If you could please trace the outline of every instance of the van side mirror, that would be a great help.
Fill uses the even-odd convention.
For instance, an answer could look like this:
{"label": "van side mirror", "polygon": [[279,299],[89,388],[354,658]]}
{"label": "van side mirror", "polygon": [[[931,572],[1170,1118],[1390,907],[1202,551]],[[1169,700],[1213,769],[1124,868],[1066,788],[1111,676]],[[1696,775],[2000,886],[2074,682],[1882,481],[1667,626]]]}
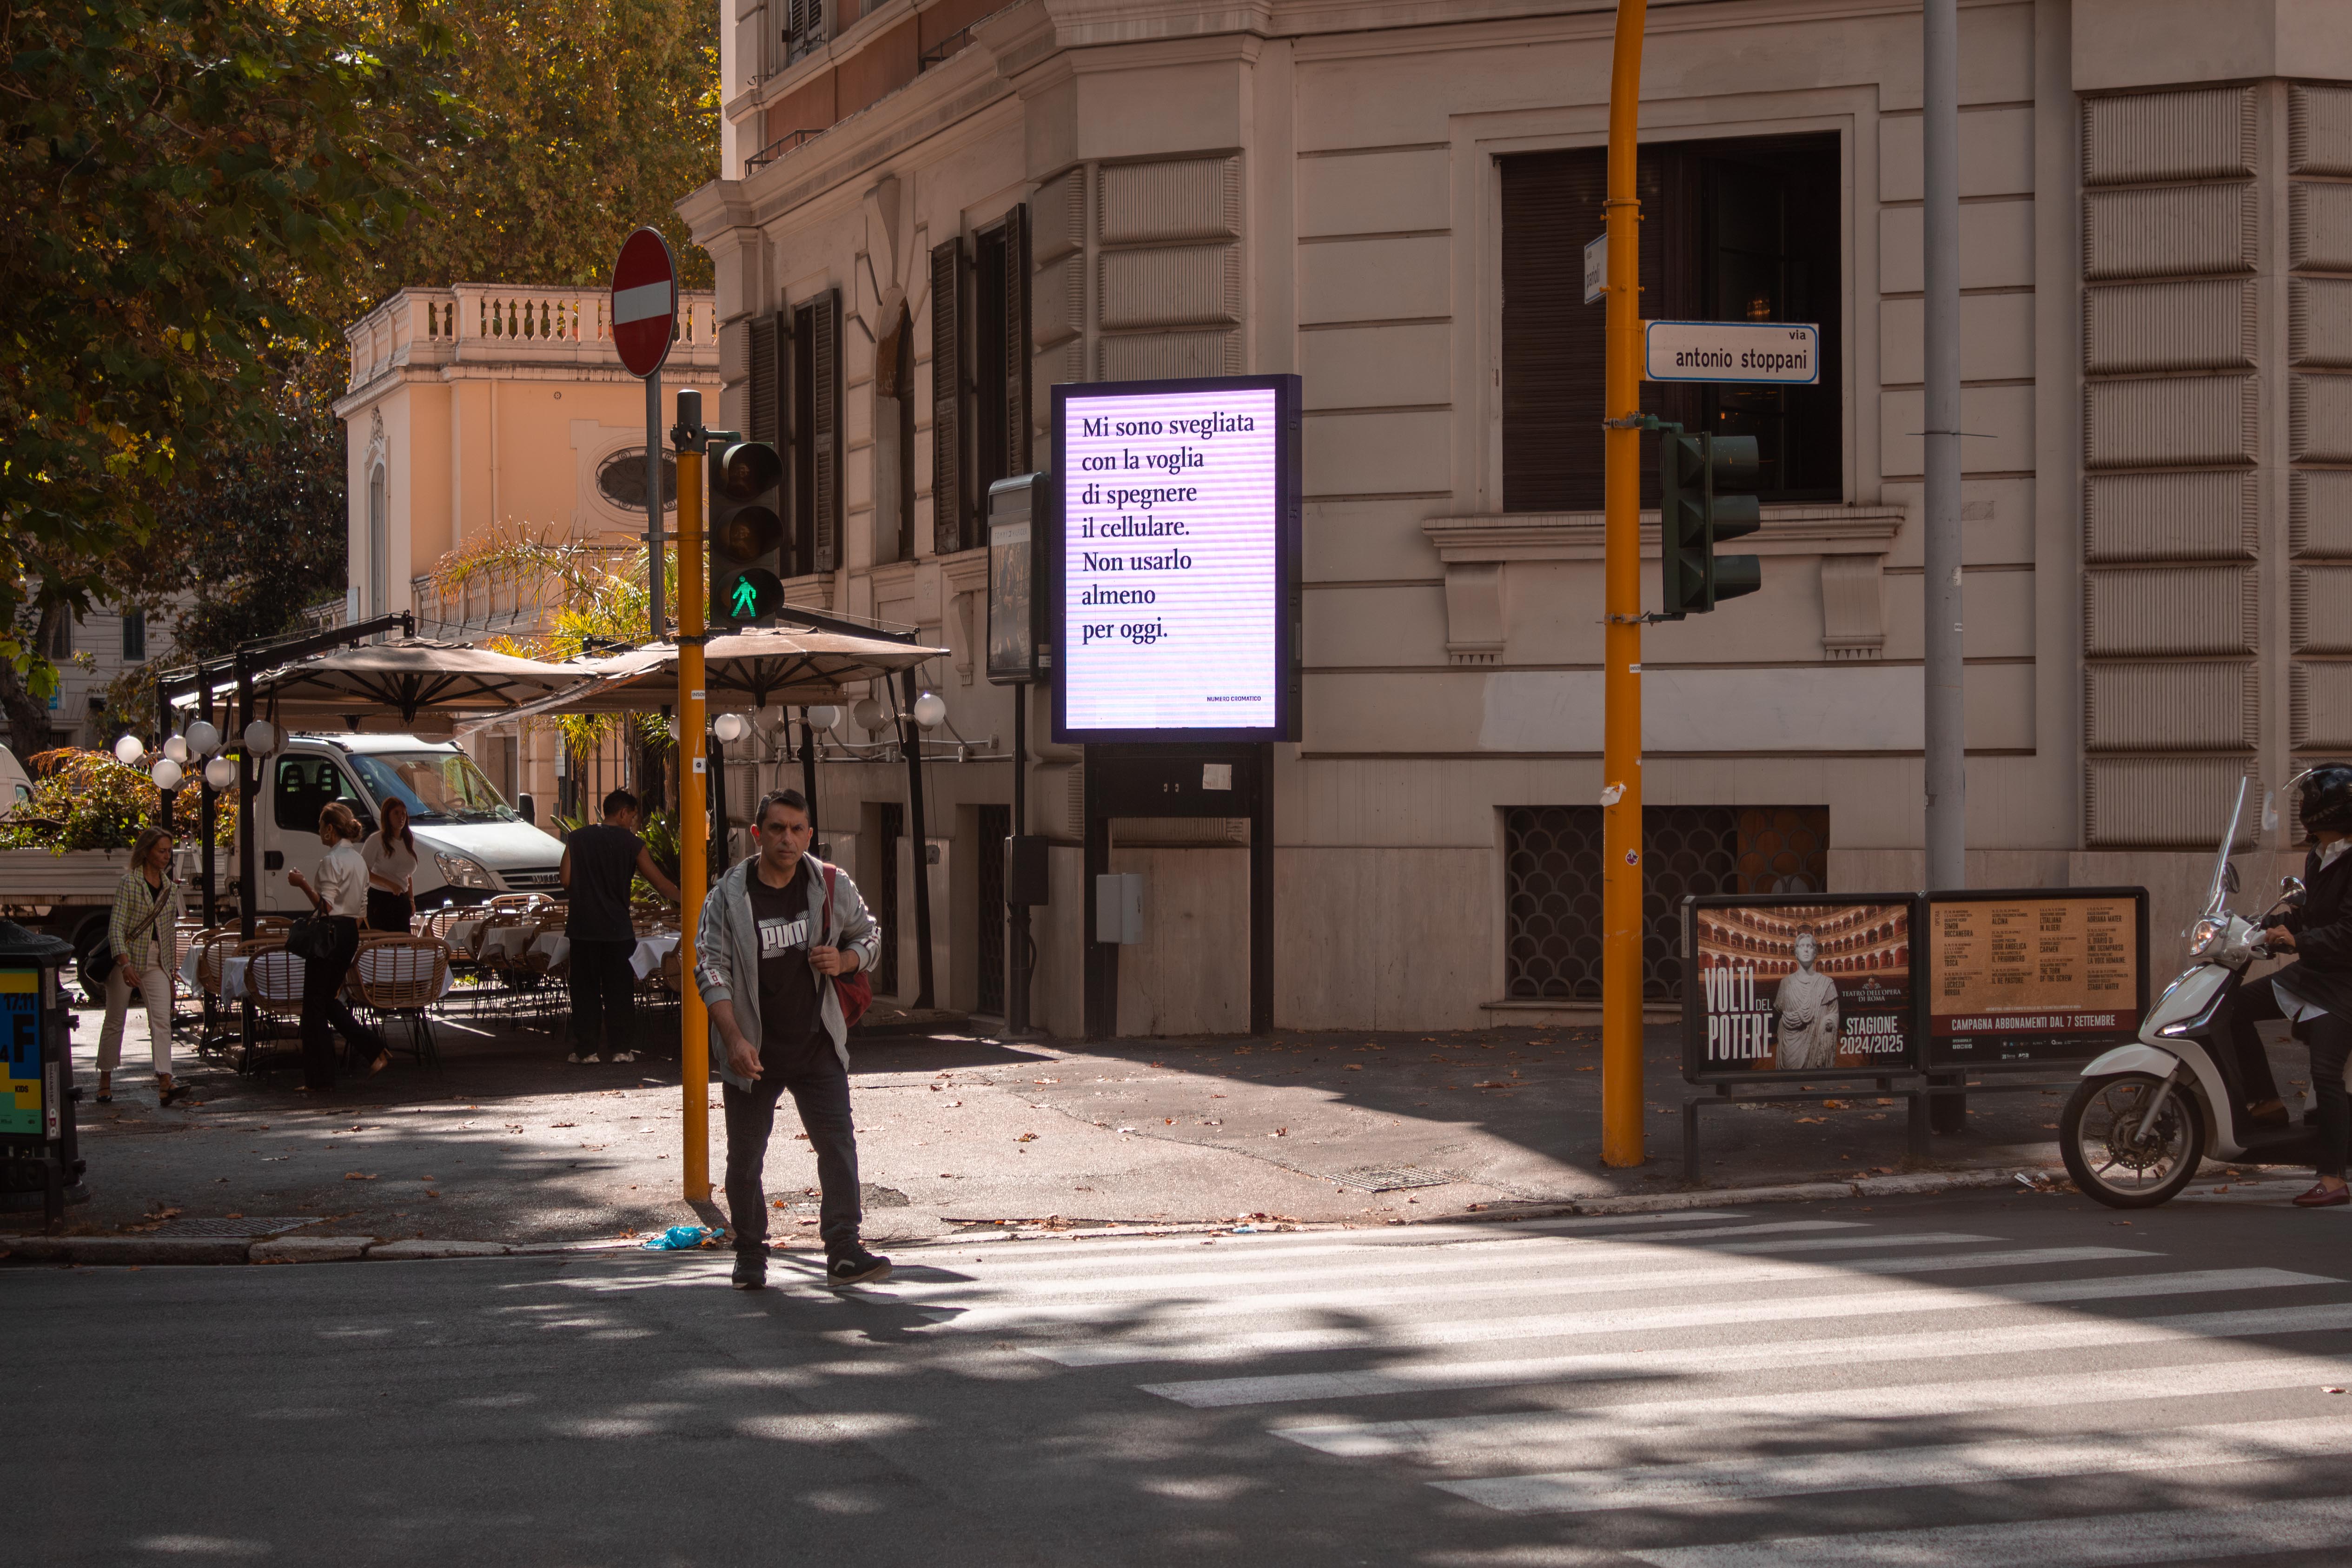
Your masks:
{"label": "van side mirror", "polygon": [[537,822],[537,813],[535,795],[525,792],[517,794],[515,803],[518,812],[525,821],[535,826]]}

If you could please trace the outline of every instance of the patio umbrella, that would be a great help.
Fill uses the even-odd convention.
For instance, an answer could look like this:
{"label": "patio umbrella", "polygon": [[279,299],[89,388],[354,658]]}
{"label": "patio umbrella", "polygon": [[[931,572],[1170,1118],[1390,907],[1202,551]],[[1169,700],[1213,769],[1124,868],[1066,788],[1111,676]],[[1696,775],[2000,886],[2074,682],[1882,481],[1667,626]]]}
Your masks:
{"label": "patio umbrella", "polygon": [[584,674],[574,667],[537,662],[468,645],[425,639],[409,639],[341,648],[258,673],[251,679],[255,699],[294,726],[336,721],[352,729],[412,729],[422,714],[452,719],[458,715],[507,716],[535,702],[559,696],[583,682]]}
{"label": "patio umbrella", "polygon": [[[887,676],[947,654],[950,650],[842,633],[787,627],[752,630],[713,637],[704,644],[706,706],[713,712],[836,703],[845,685]],[[604,659],[576,661],[551,667],[574,673],[577,684],[510,710],[513,715],[612,713],[651,710],[677,700],[677,648],[665,643]]]}

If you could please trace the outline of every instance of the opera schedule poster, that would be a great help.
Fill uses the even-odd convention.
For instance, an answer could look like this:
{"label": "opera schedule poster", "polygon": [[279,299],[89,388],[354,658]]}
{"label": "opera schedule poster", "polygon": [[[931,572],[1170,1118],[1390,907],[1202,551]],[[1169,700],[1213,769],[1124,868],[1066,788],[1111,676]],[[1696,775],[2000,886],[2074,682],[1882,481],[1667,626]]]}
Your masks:
{"label": "opera schedule poster", "polygon": [[1055,734],[1059,741],[1252,741],[1297,737],[1299,476],[1297,377],[1274,376],[1169,382],[1057,385],[1053,389],[1055,470],[1060,523],[1055,577]]}
{"label": "opera schedule poster", "polygon": [[1685,905],[1685,1076],[1693,1081],[1805,1073],[1826,1077],[1906,1073],[1915,1069],[1916,1019],[1912,968],[1913,904],[1906,897],[1853,903],[1796,902],[1779,898],[1690,900]]}
{"label": "opera schedule poster", "polygon": [[1936,894],[1927,904],[1929,1060],[1933,1064],[1960,1066],[2079,1059],[2136,1038],[2146,998],[2146,894],[2140,888]]}

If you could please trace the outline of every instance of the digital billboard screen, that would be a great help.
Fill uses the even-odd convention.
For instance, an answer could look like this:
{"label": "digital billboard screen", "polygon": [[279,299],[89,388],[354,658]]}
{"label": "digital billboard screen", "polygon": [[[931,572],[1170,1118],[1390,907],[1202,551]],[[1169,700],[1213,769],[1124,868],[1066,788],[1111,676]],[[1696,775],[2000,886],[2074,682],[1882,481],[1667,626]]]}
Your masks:
{"label": "digital billboard screen", "polygon": [[1053,388],[1054,481],[1059,490],[1054,675],[1055,739],[1067,742],[1255,741],[1297,738],[1299,469],[1297,377],[1276,376],[1140,382],[1066,384]]}

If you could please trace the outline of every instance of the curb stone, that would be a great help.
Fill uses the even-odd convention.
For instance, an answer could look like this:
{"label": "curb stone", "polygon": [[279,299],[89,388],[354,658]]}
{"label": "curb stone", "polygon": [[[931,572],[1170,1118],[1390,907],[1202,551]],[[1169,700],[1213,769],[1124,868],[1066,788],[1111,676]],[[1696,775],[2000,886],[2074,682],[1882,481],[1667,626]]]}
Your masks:
{"label": "curb stone", "polygon": [[362,1236],[292,1237],[253,1242],[247,1260],[254,1264],[327,1262],[362,1260],[369,1251],[373,1239]]}
{"label": "curb stone", "polygon": [[2021,1176],[2041,1173],[2003,1168],[1938,1173],[1916,1173],[1842,1182],[1821,1182],[1742,1188],[1713,1189],[1533,1203],[1450,1216],[1435,1216],[1406,1222],[1414,1224],[1502,1222],[1541,1218],[1654,1213],[1780,1202],[1811,1202],[1858,1197],[1928,1195],[1948,1191],[2008,1187]]}
{"label": "curb stone", "polygon": [[88,1265],[165,1265],[244,1263],[251,1243],[241,1238],[69,1237],[13,1237],[5,1243],[14,1256]]}
{"label": "curb stone", "polygon": [[371,1260],[414,1260],[504,1256],[511,1250],[508,1245],[493,1242],[412,1239],[374,1244],[367,1249],[366,1256]]}

